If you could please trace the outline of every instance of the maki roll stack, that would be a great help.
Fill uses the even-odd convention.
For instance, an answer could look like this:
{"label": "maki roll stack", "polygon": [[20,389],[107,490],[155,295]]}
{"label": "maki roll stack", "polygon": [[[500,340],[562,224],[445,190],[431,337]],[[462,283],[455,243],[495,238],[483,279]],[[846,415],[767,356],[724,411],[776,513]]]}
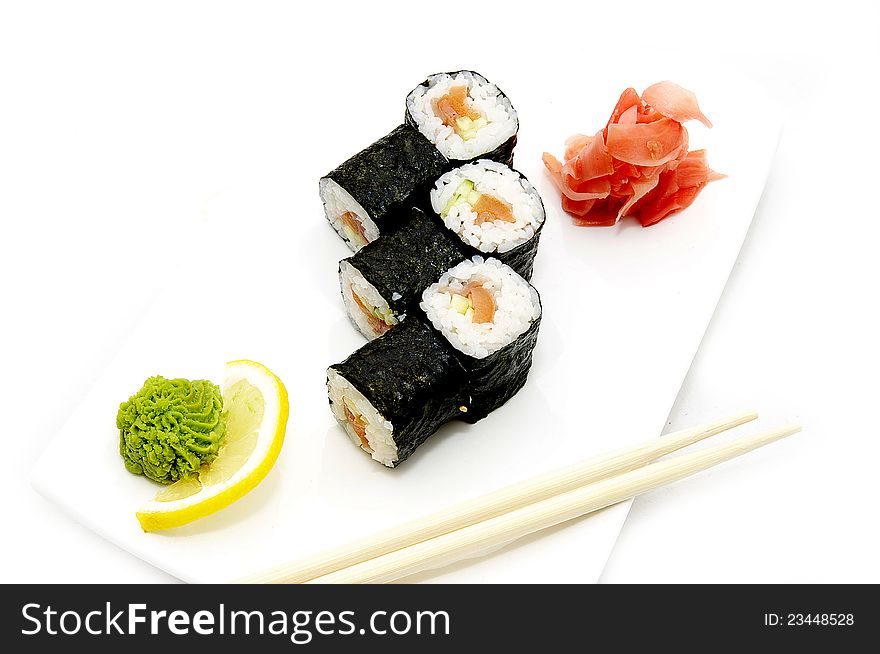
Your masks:
{"label": "maki roll stack", "polygon": [[397,467],[446,422],[457,420],[475,424],[509,401],[527,381],[542,316],[539,294],[529,282],[545,217],[543,202],[531,183],[511,166],[519,126],[518,115],[506,95],[484,77],[470,70],[432,75],[407,95],[405,123],[322,178],[319,187],[326,217],[355,254],[339,262],[340,293],[351,321],[369,341],[341,362],[327,368],[328,397],[332,413],[353,443],[387,467]]}

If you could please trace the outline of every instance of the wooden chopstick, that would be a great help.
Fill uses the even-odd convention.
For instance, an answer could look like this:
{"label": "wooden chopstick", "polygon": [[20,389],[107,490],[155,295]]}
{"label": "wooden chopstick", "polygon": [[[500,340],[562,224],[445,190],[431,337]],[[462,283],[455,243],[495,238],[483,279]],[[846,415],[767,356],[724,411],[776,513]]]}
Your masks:
{"label": "wooden chopstick", "polygon": [[445,534],[311,580],[306,583],[387,583],[415,573],[431,569],[472,556],[493,546],[507,543],[529,534],[593,512],[681,479],[800,431],[800,425],[792,425],[658,462],[572,490]]}
{"label": "wooden chopstick", "polygon": [[704,439],[758,418],[756,412],[747,412],[663,436],[637,446],[624,449],[553,471],[445,509],[441,511],[316,555],[266,570],[240,581],[244,583],[300,583],[335,572],[462,528],[481,522],[584,485],[643,466],[663,456]]}

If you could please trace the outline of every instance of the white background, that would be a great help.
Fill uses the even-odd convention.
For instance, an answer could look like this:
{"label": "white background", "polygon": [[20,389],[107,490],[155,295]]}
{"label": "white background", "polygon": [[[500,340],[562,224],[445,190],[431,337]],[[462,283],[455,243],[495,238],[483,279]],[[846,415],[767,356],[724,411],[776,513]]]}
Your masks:
{"label": "white background", "polygon": [[[784,133],[762,202],[741,256],[670,418],[670,429],[752,406],[771,422],[800,418],[806,430],[794,440],[636,500],[602,581],[880,581],[875,470],[880,450],[880,434],[873,416],[878,394],[878,295],[877,122],[880,12],[873,3],[770,5],[689,3],[601,6],[573,3],[522,4],[512,15],[489,20],[519,3],[480,3],[467,17],[440,2],[431,45],[419,38],[403,4],[299,7],[300,3],[0,3],[0,278],[3,312],[0,345],[4,459],[0,581],[165,581],[171,579],[80,528],[31,490],[26,479],[33,462],[114,355],[161,283],[174,272],[151,265],[182,225],[197,223],[217,193],[247,170],[247,161],[223,159],[224,144],[247,150],[248,131],[240,126],[257,115],[278,121],[291,97],[320,106],[296,81],[261,75],[260,59],[290,57],[289,44],[308,31],[325,33],[327,46],[310,61],[290,60],[291,69],[320,70],[322,56],[350,57],[353,77],[369,74],[364,59],[333,39],[333,20],[355,21],[378,35],[369,56],[395,66],[402,45],[427,51],[426,60],[450,62],[428,69],[466,67],[468,39],[493,39],[532,76],[558,66],[571,70],[571,84],[589,84],[593,67],[628,67],[646,56],[678,66],[689,58],[709,59],[751,77],[786,108]],[[214,99],[217,113],[194,113],[193,97]],[[137,179],[125,173],[134,151],[144,157]],[[295,149],[295,131],[319,126],[290,125],[291,158],[310,156]],[[186,127],[186,141],[164,126],[177,122]],[[195,292],[185,309],[202,312]]]}

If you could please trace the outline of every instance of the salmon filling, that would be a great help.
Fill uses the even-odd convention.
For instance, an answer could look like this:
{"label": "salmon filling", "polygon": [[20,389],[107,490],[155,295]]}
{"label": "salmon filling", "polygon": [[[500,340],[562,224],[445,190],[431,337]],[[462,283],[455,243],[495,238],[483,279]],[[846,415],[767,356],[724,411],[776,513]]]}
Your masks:
{"label": "salmon filling", "polygon": [[357,415],[351,411],[346,403],[343,403],[344,413],[347,420],[360,440],[364,449],[371,451],[368,440],[366,437],[366,423],[361,416]]}
{"label": "salmon filling", "polygon": [[350,288],[350,292],[353,300],[355,302],[366,318],[372,330],[380,336],[389,330],[391,326],[384,320],[379,318],[364,302],[354,290]]}
{"label": "salmon filling", "polygon": [[479,198],[472,207],[477,216],[474,222],[477,225],[498,220],[505,222],[512,223],[516,221],[511,206],[499,199],[493,196],[484,194],[480,194]]}
{"label": "salmon filling", "polygon": [[452,305],[455,310],[467,317],[474,323],[488,323],[493,321],[496,308],[494,298],[491,292],[485,289],[483,285],[471,282],[463,288],[461,293],[452,293]]}
{"label": "salmon filling", "polygon": [[361,244],[365,245],[369,243],[365,233],[363,225],[354,212],[346,211],[340,218],[344,227],[352,240],[358,240]]}
{"label": "salmon filling", "polygon": [[454,132],[466,140],[474,137],[479,129],[487,124],[485,117],[478,111],[469,106],[467,86],[452,86],[445,95],[433,100],[432,105],[434,112],[446,126],[452,128]]}
{"label": "salmon filling", "polygon": [[454,206],[458,206],[468,203],[473,211],[477,216],[473,223],[478,226],[486,222],[501,221],[511,223],[517,222],[512,207],[502,200],[494,196],[477,192],[473,181],[466,179],[459,186],[441,213],[441,217],[445,218]]}

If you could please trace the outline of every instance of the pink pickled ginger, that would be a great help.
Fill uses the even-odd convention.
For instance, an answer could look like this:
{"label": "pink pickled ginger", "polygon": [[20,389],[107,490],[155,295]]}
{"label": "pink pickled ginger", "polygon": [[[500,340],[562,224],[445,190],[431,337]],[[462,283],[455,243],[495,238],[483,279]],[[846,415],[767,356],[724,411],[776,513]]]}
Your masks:
{"label": "pink pickled ginger", "polygon": [[544,152],[543,161],[562,194],[562,206],[578,225],[605,226],[613,225],[625,216],[634,216],[644,226],[649,226],[690,205],[708,182],[724,177],[709,168],[704,150],[688,151],[689,137],[683,122],[696,119],[711,128],[711,123],[701,110],[693,93],[667,80],[648,87],[641,96],[631,87],[622,93],[605,127],[593,136],[577,134],[567,140],[563,162]]}

